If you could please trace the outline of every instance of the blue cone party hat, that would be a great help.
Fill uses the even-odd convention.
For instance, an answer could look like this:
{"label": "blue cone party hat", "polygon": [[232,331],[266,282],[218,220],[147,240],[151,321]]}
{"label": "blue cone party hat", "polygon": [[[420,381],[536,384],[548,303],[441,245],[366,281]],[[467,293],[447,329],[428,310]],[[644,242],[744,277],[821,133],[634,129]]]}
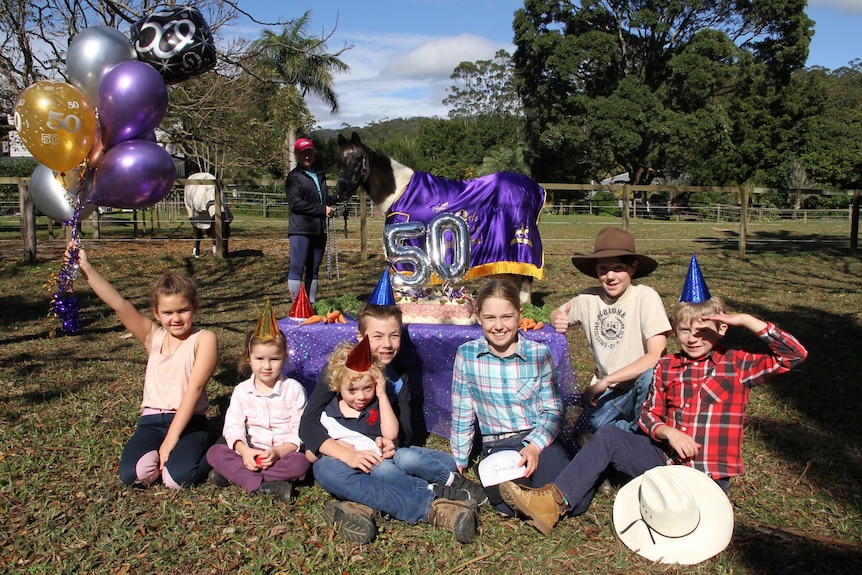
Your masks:
{"label": "blue cone party hat", "polygon": [[694,254],[692,254],[689,268],[679,301],[691,303],[701,303],[710,299],[711,297],[705,281],[699,268],[698,263]]}
{"label": "blue cone party hat", "polygon": [[388,267],[383,272],[377,285],[368,300],[368,303],[383,306],[392,306],[396,305]]}

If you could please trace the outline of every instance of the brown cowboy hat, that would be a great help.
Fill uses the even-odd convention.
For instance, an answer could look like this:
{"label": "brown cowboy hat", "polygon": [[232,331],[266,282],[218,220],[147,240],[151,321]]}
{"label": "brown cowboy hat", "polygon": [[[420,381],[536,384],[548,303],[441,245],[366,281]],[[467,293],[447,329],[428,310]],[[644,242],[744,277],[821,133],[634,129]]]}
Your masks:
{"label": "brown cowboy hat", "polygon": [[632,278],[645,277],[655,270],[658,264],[655,260],[647,256],[636,253],[634,236],[629,232],[623,229],[615,227],[606,227],[599,231],[595,238],[594,253],[586,255],[577,255],[572,257],[572,262],[577,269],[588,276],[596,278],[597,274],[595,268],[596,260],[603,258],[630,256],[635,258],[638,263]]}

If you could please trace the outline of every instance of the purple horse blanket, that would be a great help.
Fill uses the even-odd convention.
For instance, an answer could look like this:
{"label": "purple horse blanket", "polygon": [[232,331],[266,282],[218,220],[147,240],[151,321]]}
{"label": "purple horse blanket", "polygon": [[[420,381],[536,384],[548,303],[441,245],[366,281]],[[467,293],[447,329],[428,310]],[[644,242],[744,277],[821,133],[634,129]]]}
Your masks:
{"label": "purple horse blanket", "polygon": [[[459,181],[442,178],[416,170],[406,188],[390,207],[386,220],[387,224],[415,221],[420,221],[427,225],[439,213],[455,213],[466,220],[470,233],[470,269],[465,279],[495,274],[516,274],[542,279],[544,256],[538,228],[538,219],[545,200],[545,190],[529,177],[512,172],[500,172],[472,180]],[[425,238],[417,238],[404,243],[425,249]]]}

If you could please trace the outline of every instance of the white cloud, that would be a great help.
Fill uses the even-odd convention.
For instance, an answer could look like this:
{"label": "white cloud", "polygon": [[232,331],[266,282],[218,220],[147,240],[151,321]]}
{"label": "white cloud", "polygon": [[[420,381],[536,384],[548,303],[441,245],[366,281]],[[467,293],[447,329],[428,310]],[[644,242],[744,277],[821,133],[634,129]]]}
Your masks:
{"label": "white cloud", "polygon": [[490,59],[500,47],[495,43],[483,38],[467,34],[462,34],[458,36],[432,39],[423,43],[405,55],[399,57],[391,64],[381,71],[381,76],[391,76],[409,78],[438,77],[448,78],[456,66],[464,61],[474,61],[482,59]]}
{"label": "white cloud", "polygon": [[809,0],[808,4],[809,8],[814,7],[838,8],[848,12],[862,12],[862,0]]}
{"label": "white cloud", "polygon": [[463,61],[473,61],[492,58],[496,51],[503,48],[511,51],[512,46],[502,46],[484,38],[469,34],[447,37],[394,35],[356,36],[345,39],[355,47],[344,53],[342,59],[351,67],[350,72],[335,77],[335,88],[338,95],[341,111],[338,116],[333,116],[318,98],[308,97],[308,105],[320,125],[326,128],[336,128],[345,123],[355,126],[361,126],[373,121],[406,117],[446,117],[448,110],[441,104],[451,83],[449,77],[457,65]]}

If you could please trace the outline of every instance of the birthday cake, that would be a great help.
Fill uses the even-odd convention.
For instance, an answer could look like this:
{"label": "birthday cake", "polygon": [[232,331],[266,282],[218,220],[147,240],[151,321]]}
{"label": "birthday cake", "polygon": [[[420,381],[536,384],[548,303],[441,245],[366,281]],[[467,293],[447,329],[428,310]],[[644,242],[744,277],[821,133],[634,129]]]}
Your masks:
{"label": "birthday cake", "polygon": [[470,325],[476,322],[473,295],[465,288],[455,288],[446,287],[442,288],[395,289],[395,300],[403,315],[403,323]]}

